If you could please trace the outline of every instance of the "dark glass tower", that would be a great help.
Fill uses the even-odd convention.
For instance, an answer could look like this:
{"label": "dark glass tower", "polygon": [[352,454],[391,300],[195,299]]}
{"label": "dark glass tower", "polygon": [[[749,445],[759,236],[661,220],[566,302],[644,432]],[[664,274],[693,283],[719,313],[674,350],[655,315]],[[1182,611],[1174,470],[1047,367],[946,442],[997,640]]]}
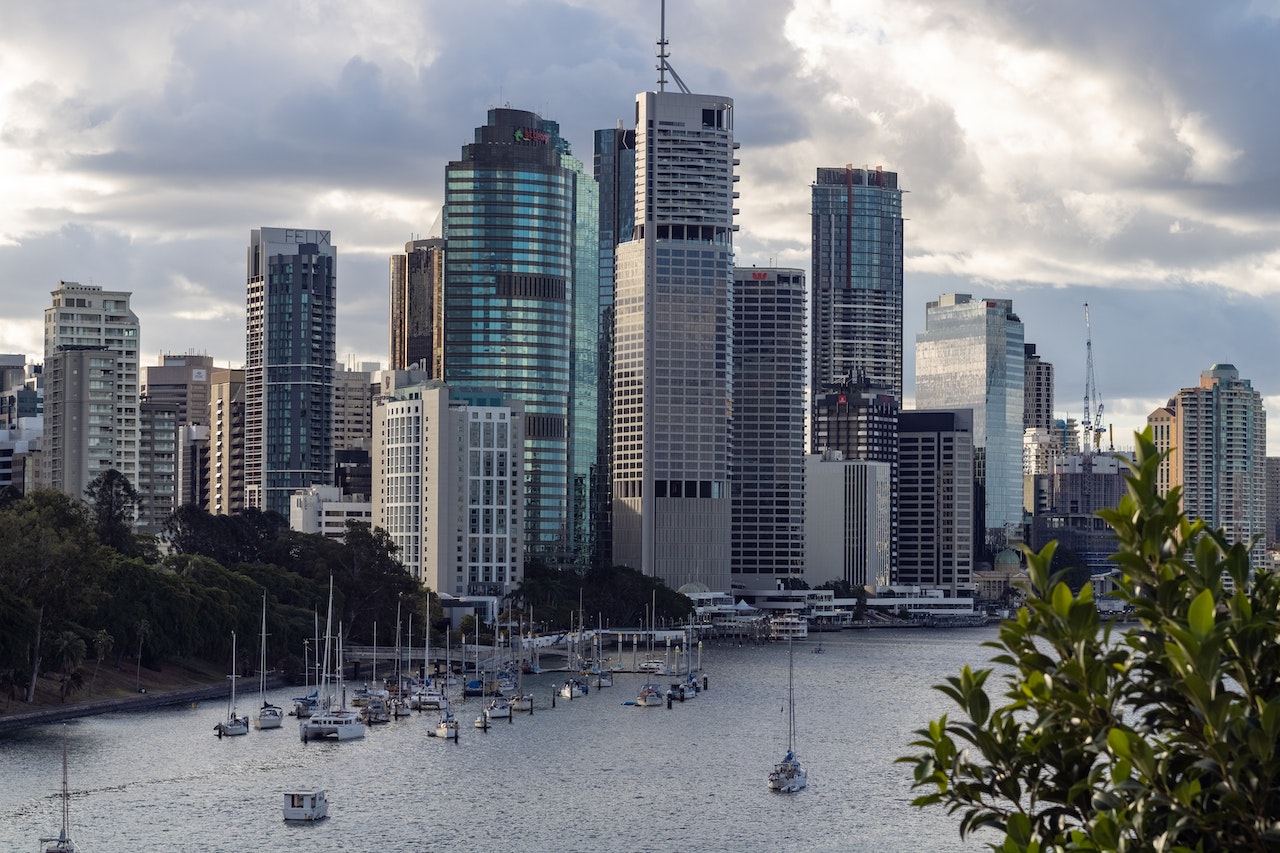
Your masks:
{"label": "dark glass tower", "polygon": [[613,566],[612,529],[612,449],[614,432],[612,419],[614,330],[615,251],[618,244],[630,240],[634,226],[635,170],[635,131],[618,127],[595,131],[594,172],[599,190],[599,240],[598,263],[599,275],[598,302],[599,312],[597,330],[598,398],[601,402],[598,413],[598,451],[595,464],[593,493],[595,501],[592,513],[595,547],[592,559],[595,565],[605,567]]}
{"label": "dark glass tower", "polygon": [[332,425],[336,347],[336,251],[326,230],[264,228],[252,230],[247,262],[246,360],[245,373],[245,487],[247,504],[288,517],[290,497],[294,490],[333,483]]}
{"label": "dark glass tower", "polygon": [[558,124],[526,110],[492,109],[486,125],[476,129],[474,142],[463,147],[461,159],[447,165],[444,220],[443,327],[444,381],[457,388],[488,388],[525,403],[525,546],[527,555],[563,565],[574,561],[591,536],[582,526],[589,518],[591,469],[596,453],[595,346],[575,356],[575,321],[585,316],[590,324],[589,338],[594,342],[596,309],[596,188],[559,134]]}
{"label": "dark glass tower", "polygon": [[819,168],[812,189],[812,383],[816,400],[830,384],[850,380],[888,386],[901,403],[903,391],[903,224],[900,191],[895,172],[848,168]]}

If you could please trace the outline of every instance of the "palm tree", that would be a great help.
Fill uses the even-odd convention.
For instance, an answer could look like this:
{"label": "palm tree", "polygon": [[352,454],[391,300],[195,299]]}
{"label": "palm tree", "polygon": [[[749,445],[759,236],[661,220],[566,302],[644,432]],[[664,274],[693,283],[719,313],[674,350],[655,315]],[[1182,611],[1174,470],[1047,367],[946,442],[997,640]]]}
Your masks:
{"label": "palm tree", "polygon": [[95,666],[91,682],[90,693],[92,693],[96,684],[96,676],[100,665],[107,655],[111,653],[114,643],[114,639],[112,635],[104,629],[100,629],[96,634],[93,641],[93,646],[96,656]]}
{"label": "palm tree", "polygon": [[60,676],[60,700],[64,702],[67,695],[83,683],[78,671],[86,656],[86,643],[76,632],[68,630],[60,633],[55,637],[52,646],[53,659]]}
{"label": "palm tree", "polygon": [[138,633],[138,653],[136,679],[136,686],[139,692],[141,692],[140,679],[140,670],[143,642],[145,638],[149,633],[149,621],[145,618],[140,618],[136,626]]}

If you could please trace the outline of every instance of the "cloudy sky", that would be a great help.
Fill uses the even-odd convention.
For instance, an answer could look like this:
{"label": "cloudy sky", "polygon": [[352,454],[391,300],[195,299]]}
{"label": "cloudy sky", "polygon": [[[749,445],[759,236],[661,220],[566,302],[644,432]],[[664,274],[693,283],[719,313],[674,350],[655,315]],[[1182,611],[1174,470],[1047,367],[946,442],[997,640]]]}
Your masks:
{"label": "cloudy sky", "polygon": [[[1089,302],[1097,388],[1120,448],[1149,412],[1216,362],[1231,362],[1263,394],[1274,422],[1280,407],[1280,1],[1082,0],[670,0],[666,20],[673,65],[692,90],[734,97],[741,163],[738,263],[809,267],[809,188],[816,166],[879,166],[899,172],[906,218],[906,376],[911,396],[914,335],[923,328],[925,303],[948,291],[1011,299],[1043,358],[1056,366],[1056,413],[1081,417],[1087,355],[1083,303]],[[387,360],[387,256],[431,230],[440,210],[444,169],[494,105],[530,109],[558,122],[579,157],[590,161],[592,131],[633,115],[634,93],[654,88],[659,0],[373,0],[342,2],[116,0],[110,3],[0,1],[0,351],[40,358],[42,314],[59,279],[132,291],[147,364],[167,353],[200,352],[237,367],[244,358],[244,258],[250,229],[263,226],[329,228],[339,251],[339,356],[355,361]],[[1280,426],[1274,426],[1271,455],[1280,455]]]}

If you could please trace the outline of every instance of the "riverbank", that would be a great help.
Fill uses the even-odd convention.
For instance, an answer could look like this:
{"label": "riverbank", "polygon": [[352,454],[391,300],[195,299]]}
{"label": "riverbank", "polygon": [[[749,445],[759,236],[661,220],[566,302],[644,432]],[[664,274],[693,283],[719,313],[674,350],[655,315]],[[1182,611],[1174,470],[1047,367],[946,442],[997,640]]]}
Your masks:
{"label": "riverbank", "polygon": [[[104,667],[94,676],[91,671],[85,674],[85,685],[61,701],[57,679],[45,677],[38,680],[35,701],[30,704],[10,694],[0,706],[0,734],[22,728],[118,711],[144,710],[227,696],[227,675],[220,676],[209,667],[197,663],[169,662],[159,671],[144,669],[137,671]],[[272,688],[284,683],[283,679],[268,678],[268,686]]]}

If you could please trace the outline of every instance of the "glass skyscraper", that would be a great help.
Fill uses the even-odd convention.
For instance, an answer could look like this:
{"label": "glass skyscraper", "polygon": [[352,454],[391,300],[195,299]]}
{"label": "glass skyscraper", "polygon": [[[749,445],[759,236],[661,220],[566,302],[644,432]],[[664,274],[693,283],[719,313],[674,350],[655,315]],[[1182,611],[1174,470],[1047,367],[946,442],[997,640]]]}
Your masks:
{"label": "glass skyscraper", "polygon": [[[447,165],[444,219],[443,318],[443,370],[445,382],[456,388],[487,388],[525,404],[525,547],[527,555],[563,565],[576,561],[589,540],[590,475],[596,452],[596,378],[594,345],[597,304],[597,189],[559,134],[559,125],[531,112],[504,108],[489,110],[487,124],[476,129],[475,141],[463,147],[461,159]],[[591,346],[575,354],[581,342],[574,324],[586,317]]]}
{"label": "glass skyscraper", "polygon": [[916,409],[952,410],[971,409],[977,481],[985,487],[985,523],[987,548],[994,553],[1023,538],[1022,446],[1024,397],[1024,328],[1009,299],[974,300],[969,294],[945,294],[926,306],[926,328],[916,339]]}
{"label": "glass skyscraper", "polygon": [[599,566],[613,566],[612,527],[612,450],[614,430],[612,418],[613,380],[615,252],[618,244],[631,239],[634,227],[635,171],[635,129],[624,129],[619,122],[619,127],[595,131],[594,172],[599,190],[599,270],[597,343],[598,395],[598,449],[593,487],[594,505],[592,512],[595,543],[593,562]]}
{"label": "glass skyscraper", "polygon": [[245,401],[245,492],[248,505],[290,517],[290,497],[295,490],[332,483],[334,456],[332,440],[333,390],[336,350],[336,251],[328,230],[263,228],[252,230],[247,262]]}
{"label": "glass skyscraper", "polygon": [[812,348],[811,381],[815,400],[828,386],[848,380],[890,387],[901,405],[903,390],[903,237],[902,196],[896,172],[848,168],[819,168],[812,189]]}

